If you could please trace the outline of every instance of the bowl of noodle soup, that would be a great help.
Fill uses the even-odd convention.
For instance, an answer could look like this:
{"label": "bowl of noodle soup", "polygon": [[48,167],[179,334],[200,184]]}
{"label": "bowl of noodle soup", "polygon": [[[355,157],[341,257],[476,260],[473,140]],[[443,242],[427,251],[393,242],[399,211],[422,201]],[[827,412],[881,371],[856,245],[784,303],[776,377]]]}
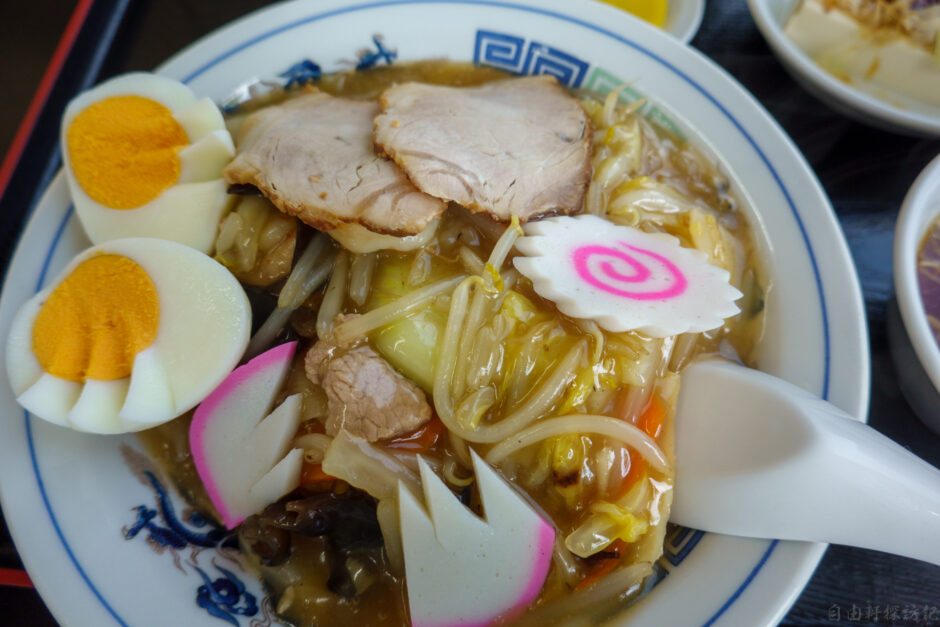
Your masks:
{"label": "bowl of noodle soup", "polygon": [[[608,437],[588,438],[564,423],[549,435],[529,432],[545,417],[624,415],[636,422],[658,403],[668,417],[686,362],[704,354],[724,354],[793,382],[862,417],[868,402],[868,352],[860,293],[852,262],[829,203],[801,155],[756,101],[714,64],[655,30],[611,8],[588,2],[390,2],[293,2],[257,12],[220,30],[173,57],[157,70],[224,104],[237,92],[283,83],[300,61],[312,59],[326,72],[317,87],[342,96],[373,97],[391,83],[408,78],[470,85],[508,74],[551,74],[579,100],[594,126],[596,142],[586,208],[616,223],[672,235],[726,269],[743,295],[740,314],[714,333],[655,338],[607,333],[557,314],[506,262],[512,258],[513,229],[454,210],[446,213],[431,240],[412,250],[362,254],[354,244],[334,245],[310,233],[311,258],[329,254],[334,277],[320,277],[324,294],[311,311],[291,312],[294,330],[304,339],[328,332],[363,335],[399,370],[430,393],[447,434],[429,456],[456,486],[467,477],[461,448],[470,445],[527,493],[564,531],[567,548],[590,556],[604,518],[590,507],[610,500],[612,468],[624,468],[625,448]],[[364,615],[317,608],[317,595],[297,584],[316,560],[268,568],[208,539],[214,523],[201,513],[200,491],[186,479],[185,431],[169,427],[144,436],[96,437],[65,431],[23,414],[5,386],[0,401],[8,412],[0,440],[0,485],[5,515],[35,585],[62,624],[122,624],[154,619],[169,624],[276,623],[278,614],[295,621],[394,621],[395,585],[373,586],[363,596]],[[644,522],[651,530],[630,546],[624,567],[603,591],[566,606],[583,575],[560,554],[546,583],[543,622],[579,615],[618,624],[772,624],[780,619],[812,572],[825,547],[801,543],[732,539],[666,525],[670,477],[651,458],[634,497],[653,506]],[[25,231],[4,286],[0,322],[5,339],[14,310],[88,243],[69,207],[68,191],[60,175],[45,194]],[[440,333],[436,368],[411,355],[394,355],[399,340],[421,347],[415,326]],[[216,255],[232,269],[241,255],[236,219],[222,224]],[[573,458],[600,479],[557,482]],[[338,75],[364,45],[374,70]],[[398,309],[420,303],[426,319],[408,327]],[[663,457],[671,456],[668,418],[655,433]],[[595,385],[582,374],[600,362],[612,383]],[[343,459],[377,454],[350,439]],[[248,222],[256,209],[238,206],[234,212]],[[503,369],[482,367],[499,351]],[[314,458],[322,438],[303,440]],[[337,469],[321,449],[322,468]],[[234,110],[229,123],[236,135],[239,112]],[[334,324],[336,314],[362,314]]]}
{"label": "bowl of noodle soup", "polygon": [[932,287],[935,283],[937,227],[937,214],[940,201],[938,186],[940,179],[940,160],[936,157],[924,169],[909,190],[898,216],[894,246],[894,277],[896,301],[889,310],[889,329],[893,359],[898,366],[900,388],[923,422],[936,433],[940,427],[936,406],[940,386],[940,347],[937,343],[937,320]]}

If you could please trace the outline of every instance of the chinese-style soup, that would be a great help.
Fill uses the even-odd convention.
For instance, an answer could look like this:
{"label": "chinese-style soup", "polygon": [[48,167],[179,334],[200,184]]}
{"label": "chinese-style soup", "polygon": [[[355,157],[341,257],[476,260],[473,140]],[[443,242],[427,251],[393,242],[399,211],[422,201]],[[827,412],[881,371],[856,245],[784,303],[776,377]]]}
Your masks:
{"label": "chinese-style soup", "polygon": [[[299,342],[278,401],[300,394],[302,419],[291,445],[304,450],[299,486],[237,525],[238,544],[273,593],[277,614],[296,625],[409,625],[407,554],[402,542],[399,484],[420,493],[419,456],[459,502],[486,519],[470,451],[488,463],[555,532],[546,576],[529,602],[496,621],[554,625],[574,616],[607,617],[640,595],[663,549],[673,484],[672,420],[684,365],[713,353],[749,363],[762,332],[766,285],[745,211],[719,167],[693,145],[645,119],[642,103],[588,93],[568,93],[542,79],[516,79],[486,68],[447,62],[421,62],[325,76],[309,85],[247,104],[227,119],[238,153],[225,173],[236,203],[220,224],[214,255],[246,286],[255,310],[255,330],[245,359],[290,339]],[[637,330],[613,332],[593,319],[566,315],[514,265],[523,228],[553,215],[585,213],[648,234],[667,234],[721,270],[741,293],[738,312],[710,331],[653,337]],[[141,435],[191,505],[208,513],[215,511],[189,450],[190,414]],[[435,140],[422,124],[449,116],[455,126],[438,144],[457,152],[492,124],[494,145],[512,141],[517,157],[477,180],[449,153],[429,158],[413,144]],[[541,144],[520,121],[514,129],[464,115],[465,108],[491,106],[494,117],[515,106],[522,116],[567,116],[553,132],[568,152],[544,160],[524,177]],[[351,168],[360,179],[342,188],[348,140],[342,135],[357,116],[373,120],[379,163]],[[486,191],[511,170],[513,192],[485,202]],[[321,161],[310,161],[308,145],[337,142]],[[472,107],[456,92],[435,92],[428,85],[474,89]],[[359,198],[372,173],[391,178]],[[629,425],[624,431],[599,429],[606,419]],[[535,99],[513,90],[547,90]],[[406,174],[384,172],[394,161]],[[571,99],[553,109],[553,97]],[[312,122],[299,121],[313,106]]]}

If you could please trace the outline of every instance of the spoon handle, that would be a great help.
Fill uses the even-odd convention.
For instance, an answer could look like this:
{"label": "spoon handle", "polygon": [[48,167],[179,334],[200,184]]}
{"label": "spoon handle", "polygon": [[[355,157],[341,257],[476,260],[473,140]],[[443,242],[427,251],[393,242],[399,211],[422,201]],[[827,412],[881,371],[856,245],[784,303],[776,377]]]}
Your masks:
{"label": "spoon handle", "polygon": [[676,421],[676,496],[671,519],[686,526],[733,535],[836,543],[874,549],[940,564],[940,470],[815,395],[769,375],[729,363],[707,362],[690,367],[684,375]]}

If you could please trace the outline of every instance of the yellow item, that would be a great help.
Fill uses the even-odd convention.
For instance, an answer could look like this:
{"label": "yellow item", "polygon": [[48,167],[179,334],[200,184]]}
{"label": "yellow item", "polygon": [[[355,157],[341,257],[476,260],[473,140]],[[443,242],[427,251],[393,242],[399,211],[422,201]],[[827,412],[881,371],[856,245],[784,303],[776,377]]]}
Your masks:
{"label": "yellow item", "polygon": [[167,107],[151,99],[139,96],[116,96],[94,103],[76,116],[67,130],[67,143],[71,167],[80,186],[92,199],[112,209],[132,209],[150,202],[178,181],[181,169],[178,151],[190,142],[186,133]]}
{"label": "yellow item", "polygon": [[668,0],[602,0],[606,3],[628,12],[658,27],[663,27],[665,23],[668,11]]}
{"label": "yellow item", "polygon": [[593,367],[587,367],[580,372],[569,387],[569,390],[561,406],[557,411],[557,415],[566,415],[572,412],[575,408],[583,405],[592,391],[595,389],[595,373]]}
{"label": "yellow item", "polygon": [[500,309],[500,314],[508,315],[511,319],[518,322],[527,323],[531,321],[539,312],[535,305],[526,297],[522,294],[513,290],[509,290],[504,298],[503,302]]}
{"label": "yellow item", "polygon": [[120,379],[130,375],[135,356],[155,341],[159,320],[159,301],[153,282],[144,269],[134,261],[124,256],[105,254],[88,259],[77,266],[51,293],[36,317],[32,332],[32,349],[46,373],[71,381],[83,382],[87,379],[106,381]]}
{"label": "yellow item", "polygon": [[610,535],[611,541],[618,537],[628,543],[634,543],[649,530],[649,522],[643,517],[638,516],[629,510],[616,504],[599,501],[590,506],[591,512],[597,516],[605,518],[609,526],[606,530]]}
{"label": "yellow item", "polygon": [[502,291],[504,286],[504,282],[498,270],[491,263],[487,262],[485,266],[485,271],[490,277],[493,283],[493,287],[498,291]]}

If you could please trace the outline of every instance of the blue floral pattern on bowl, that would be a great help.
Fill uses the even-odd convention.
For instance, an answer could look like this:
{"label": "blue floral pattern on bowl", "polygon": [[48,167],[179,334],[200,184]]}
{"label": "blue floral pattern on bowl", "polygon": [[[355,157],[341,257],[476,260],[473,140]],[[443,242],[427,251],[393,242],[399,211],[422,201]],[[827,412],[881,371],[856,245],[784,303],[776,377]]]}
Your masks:
{"label": "blue floral pattern on bowl", "polygon": [[[249,627],[267,627],[280,623],[273,611],[273,599],[265,595],[259,603],[257,595],[249,590],[243,580],[244,576],[253,580],[257,577],[245,567],[234,533],[214,521],[212,517],[183,505],[178,515],[171,491],[167,489],[168,482],[161,479],[160,472],[146,455],[124,445],[122,451],[126,463],[142,484],[150,489],[154,505],[140,504],[130,508],[137,518],[121,529],[124,540],[133,541],[143,538],[157,555],[169,553],[179,571],[194,580],[194,600],[197,606],[205,610],[208,614],[238,627],[242,624],[239,617],[251,618]],[[218,564],[223,560],[231,566],[227,567]]]}
{"label": "blue floral pattern on bowl", "polygon": [[[142,531],[147,530],[149,542],[169,548],[182,549],[188,546],[204,548],[235,547],[234,536],[226,529],[212,522],[210,518],[199,512],[194,511],[189,514],[185,523],[178,518],[172,503],[165,488],[151,471],[146,470],[142,472],[151,485],[158,498],[157,510],[141,504],[134,508],[137,512],[137,520],[128,528],[123,531],[125,539],[131,540]],[[163,525],[153,521],[159,515]],[[208,529],[204,532],[199,532],[204,528]]]}
{"label": "blue floral pattern on bowl", "polygon": [[[240,85],[218,105],[225,114],[236,113],[242,105],[251,100],[277,90],[301,87],[319,79],[324,73],[321,65],[310,59],[302,59],[278,74],[273,78],[255,78]],[[357,70],[371,69],[383,63],[390,64],[396,60],[398,55],[397,50],[387,47],[382,36],[377,34],[372,36],[372,46],[359,49],[354,60],[341,60],[339,64]]]}
{"label": "blue floral pattern on bowl", "polygon": [[213,580],[198,566],[193,566],[202,578],[204,583],[197,590],[196,603],[213,616],[224,620],[238,627],[239,623],[236,616],[254,617],[258,611],[258,607],[255,596],[246,590],[245,586],[234,573],[214,563],[215,567],[223,576]]}

